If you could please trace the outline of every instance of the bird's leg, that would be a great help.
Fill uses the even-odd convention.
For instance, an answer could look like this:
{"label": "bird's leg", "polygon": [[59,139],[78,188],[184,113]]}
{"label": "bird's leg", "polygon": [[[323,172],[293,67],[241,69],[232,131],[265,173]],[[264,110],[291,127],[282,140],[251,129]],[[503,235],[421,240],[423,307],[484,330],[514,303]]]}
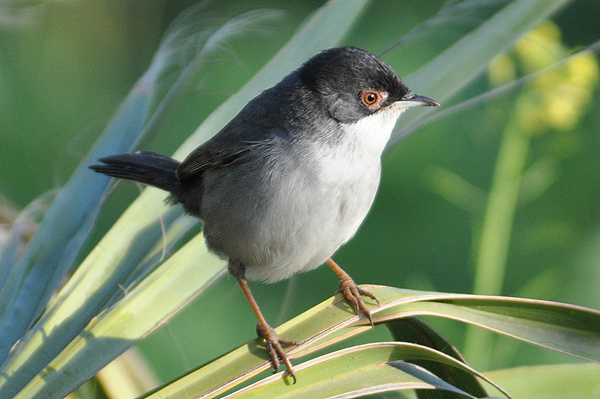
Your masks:
{"label": "bird's leg", "polygon": [[245,277],[245,269],[242,264],[230,260],[228,266],[230,274],[235,277],[246,297],[258,320],[257,329],[258,336],[265,339],[267,349],[271,358],[273,367],[277,373],[280,365],[280,361],[284,363],[287,368],[289,374],[292,378],[294,383],[296,383],[296,377],[291,363],[282,345],[291,346],[296,346],[301,342],[282,339],[278,336],[274,329],[268,324],[251,292],[249,285]]}
{"label": "bird's leg", "polygon": [[374,325],[373,319],[370,311],[367,307],[362,298],[363,295],[374,300],[379,304],[379,302],[375,296],[371,292],[364,290],[357,286],[353,279],[335,262],[330,257],[326,263],[340,279],[339,289],[335,293],[342,293],[346,299],[356,308],[357,313],[362,311],[369,319],[372,325]]}

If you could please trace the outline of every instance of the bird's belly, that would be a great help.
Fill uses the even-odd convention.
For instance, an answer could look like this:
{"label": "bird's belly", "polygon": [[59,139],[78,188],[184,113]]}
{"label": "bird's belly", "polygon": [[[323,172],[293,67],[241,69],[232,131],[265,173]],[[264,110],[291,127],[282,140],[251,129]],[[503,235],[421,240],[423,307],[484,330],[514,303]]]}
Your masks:
{"label": "bird's belly", "polygon": [[358,197],[347,189],[336,190],[332,188],[317,194],[314,190],[310,190],[304,195],[297,196],[284,194],[286,206],[284,210],[285,214],[279,214],[275,217],[266,218],[261,227],[257,230],[262,238],[256,242],[256,248],[269,241],[269,250],[263,252],[266,256],[258,262],[246,262],[246,270],[247,278],[272,282],[288,278],[296,273],[311,270],[323,264],[336,250],[353,236],[369,210],[377,185]]}
{"label": "bird's belly", "polygon": [[[313,269],[324,263],[338,248],[352,237],[365,217],[373,201],[379,181],[380,163],[376,162],[371,168],[361,169],[359,174],[339,164],[335,172],[322,175],[306,169],[292,168],[288,170],[270,171],[268,175],[252,174],[260,178],[232,181],[232,173],[218,179],[220,198],[211,198],[208,186],[205,194],[204,227],[209,248],[224,257],[237,260],[245,266],[247,279],[274,282],[288,278],[296,273]],[[227,187],[245,187],[227,195]]]}

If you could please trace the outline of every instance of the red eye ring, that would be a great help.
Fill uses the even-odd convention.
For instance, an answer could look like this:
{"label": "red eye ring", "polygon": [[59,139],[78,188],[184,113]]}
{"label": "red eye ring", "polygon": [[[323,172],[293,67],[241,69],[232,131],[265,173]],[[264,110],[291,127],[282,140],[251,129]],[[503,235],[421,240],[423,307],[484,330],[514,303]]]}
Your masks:
{"label": "red eye ring", "polygon": [[380,92],[376,90],[363,90],[360,94],[360,98],[364,106],[368,108],[372,108],[377,106],[380,101],[381,101],[382,97]]}

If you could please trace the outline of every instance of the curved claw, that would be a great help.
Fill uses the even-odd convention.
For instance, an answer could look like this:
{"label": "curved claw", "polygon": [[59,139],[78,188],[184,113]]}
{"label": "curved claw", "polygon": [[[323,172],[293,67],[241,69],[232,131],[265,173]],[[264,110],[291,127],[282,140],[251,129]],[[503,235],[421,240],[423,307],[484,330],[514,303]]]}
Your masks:
{"label": "curved claw", "polygon": [[379,302],[376,297],[372,293],[357,286],[353,279],[330,258],[327,263],[336,274],[340,280],[340,284],[336,293],[342,293],[347,300],[354,305],[357,312],[358,313],[362,312],[367,316],[372,326],[374,326],[372,315],[362,298],[364,296],[368,297],[374,300],[379,304]]}
{"label": "curved claw", "polygon": [[266,348],[270,355],[274,370],[274,373],[278,371],[280,365],[280,361],[284,363],[287,369],[288,373],[293,379],[293,384],[295,384],[297,380],[293,367],[282,345],[289,346],[296,346],[301,344],[301,342],[289,340],[281,339],[272,327],[267,324],[257,323],[257,333],[259,337],[265,339]]}
{"label": "curved claw", "polygon": [[351,278],[349,281],[345,280],[340,280],[340,285],[336,293],[342,293],[347,300],[354,305],[357,313],[363,312],[368,318],[372,326],[374,326],[374,322],[371,313],[369,309],[362,298],[362,296],[368,297],[374,300],[379,304],[379,302],[375,296],[370,292],[363,289],[357,286]]}

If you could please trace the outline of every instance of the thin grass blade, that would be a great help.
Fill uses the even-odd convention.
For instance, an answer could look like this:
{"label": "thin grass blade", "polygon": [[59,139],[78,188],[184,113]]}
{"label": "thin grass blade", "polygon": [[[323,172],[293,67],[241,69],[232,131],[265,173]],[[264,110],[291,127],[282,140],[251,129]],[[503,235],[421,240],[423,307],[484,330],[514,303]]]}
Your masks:
{"label": "thin grass blade", "polygon": [[[493,58],[511,48],[518,39],[538,24],[545,20],[555,12],[569,2],[569,0],[518,0],[510,2],[474,30],[455,43],[424,66],[405,78],[409,86],[441,102],[443,107],[445,102],[457,93],[476,77],[484,71]],[[419,112],[412,112],[402,116],[402,123],[398,124],[389,143],[388,148],[396,144],[404,137],[422,125],[432,110],[426,109]]]}

